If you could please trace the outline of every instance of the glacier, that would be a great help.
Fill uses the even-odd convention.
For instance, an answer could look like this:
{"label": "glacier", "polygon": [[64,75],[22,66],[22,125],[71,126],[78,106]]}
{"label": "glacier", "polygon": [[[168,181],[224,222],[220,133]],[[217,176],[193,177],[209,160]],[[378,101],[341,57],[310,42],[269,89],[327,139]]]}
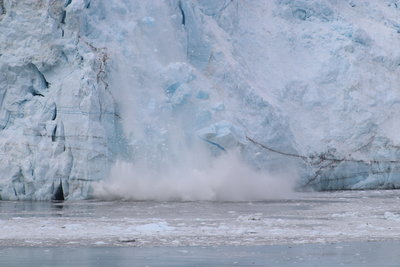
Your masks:
{"label": "glacier", "polygon": [[[255,170],[273,175],[288,171],[295,172],[297,189],[312,187],[318,190],[400,188],[400,138],[398,134],[400,105],[400,21],[400,0],[371,1],[353,0],[246,1],[236,0],[166,0],[145,1],[137,0],[0,0],[0,200],[50,200],[61,188],[66,199],[82,199],[94,197],[97,182],[105,181],[125,163],[140,165],[141,174],[147,170],[156,171],[156,177],[166,172],[178,173],[183,166],[196,170],[205,168],[230,151],[239,151],[240,159]],[[284,179],[285,175],[276,175],[276,179]],[[133,173],[138,169],[127,167]]]}

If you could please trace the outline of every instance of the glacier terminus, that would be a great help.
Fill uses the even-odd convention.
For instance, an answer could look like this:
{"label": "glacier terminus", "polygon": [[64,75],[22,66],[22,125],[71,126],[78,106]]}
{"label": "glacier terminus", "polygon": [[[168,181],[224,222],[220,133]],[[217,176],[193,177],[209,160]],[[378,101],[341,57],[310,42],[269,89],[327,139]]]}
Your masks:
{"label": "glacier terminus", "polygon": [[310,188],[320,190],[365,189],[400,189],[400,0],[369,1],[355,0],[273,0],[269,1],[217,0],[117,0],[0,0],[0,200],[17,200],[85,199],[108,194],[135,199],[234,200],[271,198],[275,191]]}

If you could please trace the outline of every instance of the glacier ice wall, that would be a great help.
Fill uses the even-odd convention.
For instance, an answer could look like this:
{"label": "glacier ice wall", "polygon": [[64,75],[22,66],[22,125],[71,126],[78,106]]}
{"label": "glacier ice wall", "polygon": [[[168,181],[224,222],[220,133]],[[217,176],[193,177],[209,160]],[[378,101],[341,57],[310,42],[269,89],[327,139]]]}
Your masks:
{"label": "glacier ice wall", "polygon": [[101,48],[96,47],[86,38],[84,28],[89,16],[84,8],[89,4],[82,1],[1,1],[2,14],[0,18],[0,94],[1,148],[0,169],[1,199],[50,199],[61,183],[66,196],[72,198],[87,197],[90,180],[104,178],[115,150],[112,145],[116,135],[116,121],[115,102],[104,78],[106,56]]}
{"label": "glacier ice wall", "polygon": [[121,162],[140,162],[142,167],[160,171],[197,162],[193,154],[200,152],[216,159],[228,151],[239,149],[242,159],[257,169],[275,173],[294,168],[299,176],[298,187],[309,186],[320,189],[400,188],[400,140],[398,133],[400,105],[400,21],[400,0],[371,1],[351,0],[268,1],[214,0],[159,0],[155,1],[123,0],[108,1],[102,0],[0,0],[0,199],[51,199],[61,185],[66,199],[88,198],[92,195],[92,183],[107,178]]}

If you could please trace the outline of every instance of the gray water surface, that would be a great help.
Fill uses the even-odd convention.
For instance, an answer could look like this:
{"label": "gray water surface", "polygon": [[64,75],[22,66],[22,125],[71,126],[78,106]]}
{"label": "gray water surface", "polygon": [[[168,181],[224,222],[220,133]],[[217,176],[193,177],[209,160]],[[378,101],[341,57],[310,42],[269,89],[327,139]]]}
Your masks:
{"label": "gray water surface", "polygon": [[150,248],[120,247],[111,247],[39,248],[13,247],[0,249],[0,266],[95,266],[99,267],[120,266],[400,266],[400,242],[384,241],[386,242],[361,242],[325,244],[280,245],[262,246],[228,246],[206,247],[154,247]]}

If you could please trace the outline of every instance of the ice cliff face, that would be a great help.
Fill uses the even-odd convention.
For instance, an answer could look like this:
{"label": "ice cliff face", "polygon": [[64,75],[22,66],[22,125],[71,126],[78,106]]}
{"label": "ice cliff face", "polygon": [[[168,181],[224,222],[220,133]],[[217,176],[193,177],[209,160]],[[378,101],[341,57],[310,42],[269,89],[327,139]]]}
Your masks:
{"label": "ice cliff face", "polygon": [[108,163],[113,154],[112,140],[115,140],[115,116],[114,101],[104,79],[106,56],[102,48],[94,47],[86,37],[82,29],[89,17],[87,11],[89,3],[77,1],[0,1],[2,13],[0,20],[0,57],[1,133],[0,186],[2,199],[50,199],[62,182],[64,194],[72,199],[88,196],[88,181],[102,178],[107,173]]}
{"label": "ice cliff face", "polygon": [[215,157],[232,149],[240,148],[244,160],[258,168],[274,172],[290,167],[300,172],[299,186],[311,186],[318,189],[397,188],[400,184],[400,139],[398,133],[400,103],[400,1],[315,0],[311,1],[172,0],[156,1],[126,0],[113,1],[91,0],[0,0],[0,199],[51,199],[62,186],[64,196],[69,199],[90,198],[92,182],[105,179],[116,161],[145,161],[149,168],[156,169],[180,160],[179,152],[190,151],[192,146],[203,146]]}

